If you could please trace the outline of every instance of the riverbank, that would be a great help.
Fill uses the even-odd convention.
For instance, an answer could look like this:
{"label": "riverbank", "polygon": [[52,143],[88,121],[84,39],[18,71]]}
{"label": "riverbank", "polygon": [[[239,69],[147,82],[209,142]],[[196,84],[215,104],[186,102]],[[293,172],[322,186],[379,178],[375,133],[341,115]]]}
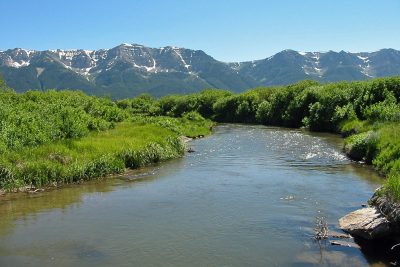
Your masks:
{"label": "riverbank", "polygon": [[122,106],[108,98],[89,96],[81,92],[68,90],[30,91],[23,93],[17,93],[0,81],[0,195],[7,191],[36,190],[50,186],[55,186],[103,177],[110,174],[120,173],[127,168],[135,168],[176,157],[183,156],[184,146],[180,136],[196,137],[209,134],[213,123],[194,112],[189,112],[177,118],[173,118],[154,114],[139,114],[130,110],[128,106]]}
{"label": "riverbank", "polygon": [[1,163],[1,182],[3,191],[17,191],[23,189],[33,190],[49,186],[54,187],[70,183],[75,183],[80,181],[100,178],[112,174],[121,173],[127,168],[137,168],[162,161],[182,156],[185,150],[184,143],[180,137],[184,136],[193,137],[206,135],[210,133],[212,122],[204,120],[197,122],[183,119],[158,117],[123,122],[116,124],[115,128],[100,132],[92,132],[88,136],[77,139],[63,140],[34,147],[25,148],[20,150],[7,152],[1,155],[0,159]]}
{"label": "riverbank", "polygon": [[374,194],[368,202],[369,207],[357,210],[346,215],[339,220],[339,224],[342,230],[353,235],[367,240],[386,239],[398,240],[400,231],[400,176],[399,172],[400,160],[399,148],[400,140],[400,125],[397,123],[389,123],[371,124],[359,121],[357,122],[348,122],[343,126],[342,135],[348,130],[355,133],[345,139],[344,151],[351,159],[372,165],[381,175],[387,177],[383,186],[376,190]]}

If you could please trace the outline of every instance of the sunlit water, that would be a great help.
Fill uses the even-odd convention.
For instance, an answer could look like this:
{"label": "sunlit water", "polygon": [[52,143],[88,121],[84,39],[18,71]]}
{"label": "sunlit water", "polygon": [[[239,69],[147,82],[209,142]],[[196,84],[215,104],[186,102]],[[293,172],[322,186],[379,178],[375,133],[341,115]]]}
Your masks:
{"label": "sunlit water", "polygon": [[13,195],[0,198],[0,266],[248,266],[307,266],[311,265],[364,266],[380,261],[372,256],[363,254],[359,249],[333,246],[326,242],[317,242],[313,240],[316,218],[326,217],[330,229],[337,230],[337,220],[348,212],[361,207],[379,185],[380,179],[368,168],[349,161],[341,151],[341,140],[338,136],[323,134],[312,134],[298,130],[238,125],[220,125],[212,136],[189,143],[195,151],[182,158],[117,177],[42,193],[27,195]]}

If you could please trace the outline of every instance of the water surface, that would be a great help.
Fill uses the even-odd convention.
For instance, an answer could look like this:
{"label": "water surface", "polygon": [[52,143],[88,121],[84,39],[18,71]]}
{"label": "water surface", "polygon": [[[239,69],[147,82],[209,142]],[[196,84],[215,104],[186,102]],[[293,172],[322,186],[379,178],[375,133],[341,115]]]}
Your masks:
{"label": "water surface", "polygon": [[354,248],[330,246],[327,242],[317,242],[312,239],[317,218],[325,218],[331,230],[336,230],[338,218],[364,204],[379,185],[380,180],[375,173],[366,167],[348,160],[341,151],[342,140],[337,136],[326,134],[312,134],[298,130],[244,125],[219,125],[212,136],[189,143],[195,151],[182,158],[105,180],[70,186],[58,190],[28,195],[11,195],[0,199],[0,266],[108,266],[298,266],[321,265],[344,266],[366,266],[380,261],[380,259]]}

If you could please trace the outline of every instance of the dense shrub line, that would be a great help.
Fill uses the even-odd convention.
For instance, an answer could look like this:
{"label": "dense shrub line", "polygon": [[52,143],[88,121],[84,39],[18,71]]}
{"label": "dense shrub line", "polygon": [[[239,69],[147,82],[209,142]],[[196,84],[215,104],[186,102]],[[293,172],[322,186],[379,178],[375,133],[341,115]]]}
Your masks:
{"label": "dense shrub line", "polygon": [[73,91],[49,91],[45,92],[31,91],[22,94],[18,94],[6,88],[0,88],[0,153],[4,152],[10,149],[14,150],[29,146],[34,146],[63,139],[76,138],[85,136],[91,131],[100,131],[113,128],[116,122],[120,122],[125,118],[126,114],[109,99],[88,96],[81,92]]}

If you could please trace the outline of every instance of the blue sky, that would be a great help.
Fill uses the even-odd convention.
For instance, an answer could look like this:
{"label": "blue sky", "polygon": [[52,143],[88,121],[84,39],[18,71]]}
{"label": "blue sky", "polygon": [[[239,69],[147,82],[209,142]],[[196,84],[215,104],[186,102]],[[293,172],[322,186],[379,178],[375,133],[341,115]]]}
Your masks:
{"label": "blue sky", "polygon": [[241,61],[265,58],[284,49],[307,51],[343,50],[348,51],[372,51],[384,48],[400,49],[400,0],[281,0],[277,1],[259,0],[169,0],[68,0],[1,0],[0,5],[0,25],[2,25],[0,50],[18,47],[42,50],[58,48],[65,49],[78,48],[87,49],[110,48],[124,42],[133,42],[152,47],[159,47],[168,45],[203,50],[218,60],[227,61]]}

